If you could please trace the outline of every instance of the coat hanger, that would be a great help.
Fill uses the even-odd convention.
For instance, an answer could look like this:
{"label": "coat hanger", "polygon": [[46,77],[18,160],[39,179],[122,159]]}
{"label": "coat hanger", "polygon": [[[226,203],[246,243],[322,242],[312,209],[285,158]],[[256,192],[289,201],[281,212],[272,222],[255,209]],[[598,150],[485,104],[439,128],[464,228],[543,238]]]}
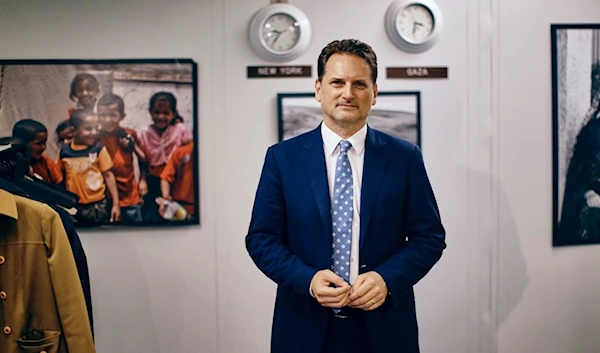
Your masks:
{"label": "coat hanger", "polygon": [[29,146],[19,139],[11,137],[0,138],[0,177],[8,180],[24,191],[30,196],[39,200],[45,203],[54,204],[65,209],[70,213],[75,209],[79,201],[79,196],[56,185],[31,177],[24,172],[29,169],[29,157],[30,153]]}

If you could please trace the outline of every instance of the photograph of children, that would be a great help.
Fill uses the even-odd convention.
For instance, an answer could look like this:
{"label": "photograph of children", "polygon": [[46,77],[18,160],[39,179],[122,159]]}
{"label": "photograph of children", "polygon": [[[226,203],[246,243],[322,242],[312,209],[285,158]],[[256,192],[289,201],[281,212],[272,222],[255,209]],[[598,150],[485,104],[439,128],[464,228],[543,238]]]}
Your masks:
{"label": "photograph of children", "polygon": [[[376,103],[371,109],[367,122],[370,127],[411,142],[420,146],[420,92],[379,92]],[[322,120],[322,110],[319,103],[315,98],[314,93],[279,93],[278,98],[279,128],[279,141],[286,140],[316,128]]]}
{"label": "photograph of children", "polygon": [[31,153],[29,175],[51,183],[78,195],[79,201],[74,218],[76,225],[89,227],[116,226],[154,226],[190,224],[199,224],[198,194],[196,78],[197,65],[189,59],[165,59],[141,60],[34,60],[0,60],[0,135],[17,137],[30,146]]}
{"label": "photograph of children", "polygon": [[551,26],[553,73],[553,196],[554,226],[553,245],[559,246],[600,243],[600,25],[562,24]]}

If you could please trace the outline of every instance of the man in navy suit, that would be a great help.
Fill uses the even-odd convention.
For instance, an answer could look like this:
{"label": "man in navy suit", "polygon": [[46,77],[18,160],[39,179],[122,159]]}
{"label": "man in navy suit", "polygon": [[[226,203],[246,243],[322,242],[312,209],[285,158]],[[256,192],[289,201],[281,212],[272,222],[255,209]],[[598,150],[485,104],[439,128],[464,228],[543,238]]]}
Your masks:
{"label": "man in navy suit", "polygon": [[439,260],[445,247],[445,234],[434,195],[427,176],[421,152],[417,146],[367,127],[367,117],[377,98],[377,57],[370,46],[357,40],[342,40],[330,43],[323,49],[318,59],[318,78],[315,84],[315,96],[323,110],[323,121],[317,129],[270,147],[267,152],[255,199],[246,245],[248,252],[258,268],[278,285],[272,329],[271,353],[419,353],[419,346],[413,287]]}

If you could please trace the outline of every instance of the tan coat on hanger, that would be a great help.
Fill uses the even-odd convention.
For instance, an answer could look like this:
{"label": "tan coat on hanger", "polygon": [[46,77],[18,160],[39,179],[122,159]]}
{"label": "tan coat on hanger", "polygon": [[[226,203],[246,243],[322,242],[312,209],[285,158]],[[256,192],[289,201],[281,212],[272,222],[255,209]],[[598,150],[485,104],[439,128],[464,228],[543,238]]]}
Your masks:
{"label": "tan coat on hanger", "polygon": [[7,353],[34,352],[61,353],[94,353],[95,349],[81,285],[70,246],[62,223],[58,214],[45,204],[12,194],[0,189],[0,352]]}

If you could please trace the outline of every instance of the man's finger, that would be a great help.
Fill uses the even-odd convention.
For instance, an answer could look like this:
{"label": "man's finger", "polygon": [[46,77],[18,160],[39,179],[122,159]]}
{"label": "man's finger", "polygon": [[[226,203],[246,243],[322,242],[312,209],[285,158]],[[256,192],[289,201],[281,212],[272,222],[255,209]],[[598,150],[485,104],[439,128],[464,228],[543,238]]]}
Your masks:
{"label": "man's finger", "polygon": [[348,305],[348,297],[346,296],[342,296],[337,299],[339,300],[327,300],[319,303],[321,304],[321,305],[325,307],[336,308],[340,308],[344,307]]}
{"label": "man's finger", "polygon": [[350,300],[352,301],[363,296],[372,289],[374,283],[366,281],[362,281],[359,286],[353,286],[352,294],[350,296]]}
{"label": "man's finger", "polygon": [[369,303],[370,300],[376,300],[379,296],[378,290],[374,287],[370,289],[362,295],[356,298],[354,298],[350,297],[350,305],[354,307],[356,307]]}
{"label": "man's finger", "polygon": [[334,297],[324,296],[318,297],[319,302],[322,304],[329,304],[342,303],[346,301],[347,297],[347,293],[345,293]]}
{"label": "man's finger", "polygon": [[362,274],[358,276],[357,277],[355,281],[352,286],[353,290],[353,292],[362,286],[365,280],[366,276],[363,274]]}
{"label": "man's finger", "polygon": [[344,280],[344,279],[339,276],[332,271],[330,270],[326,270],[322,272],[321,280],[322,279],[330,283],[332,283],[339,287],[343,286],[348,285]]}
{"label": "man's finger", "polygon": [[355,306],[350,303],[349,306],[357,309],[366,310],[373,310],[381,306],[385,301],[385,297],[381,298],[379,295],[369,300],[365,303],[359,306]]}
{"label": "man's finger", "polygon": [[349,293],[350,289],[349,285],[345,285],[347,286],[337,287],[335,288],[327,286],[322,286],[313,291],[316,296],[331,297],[335,297]]}

